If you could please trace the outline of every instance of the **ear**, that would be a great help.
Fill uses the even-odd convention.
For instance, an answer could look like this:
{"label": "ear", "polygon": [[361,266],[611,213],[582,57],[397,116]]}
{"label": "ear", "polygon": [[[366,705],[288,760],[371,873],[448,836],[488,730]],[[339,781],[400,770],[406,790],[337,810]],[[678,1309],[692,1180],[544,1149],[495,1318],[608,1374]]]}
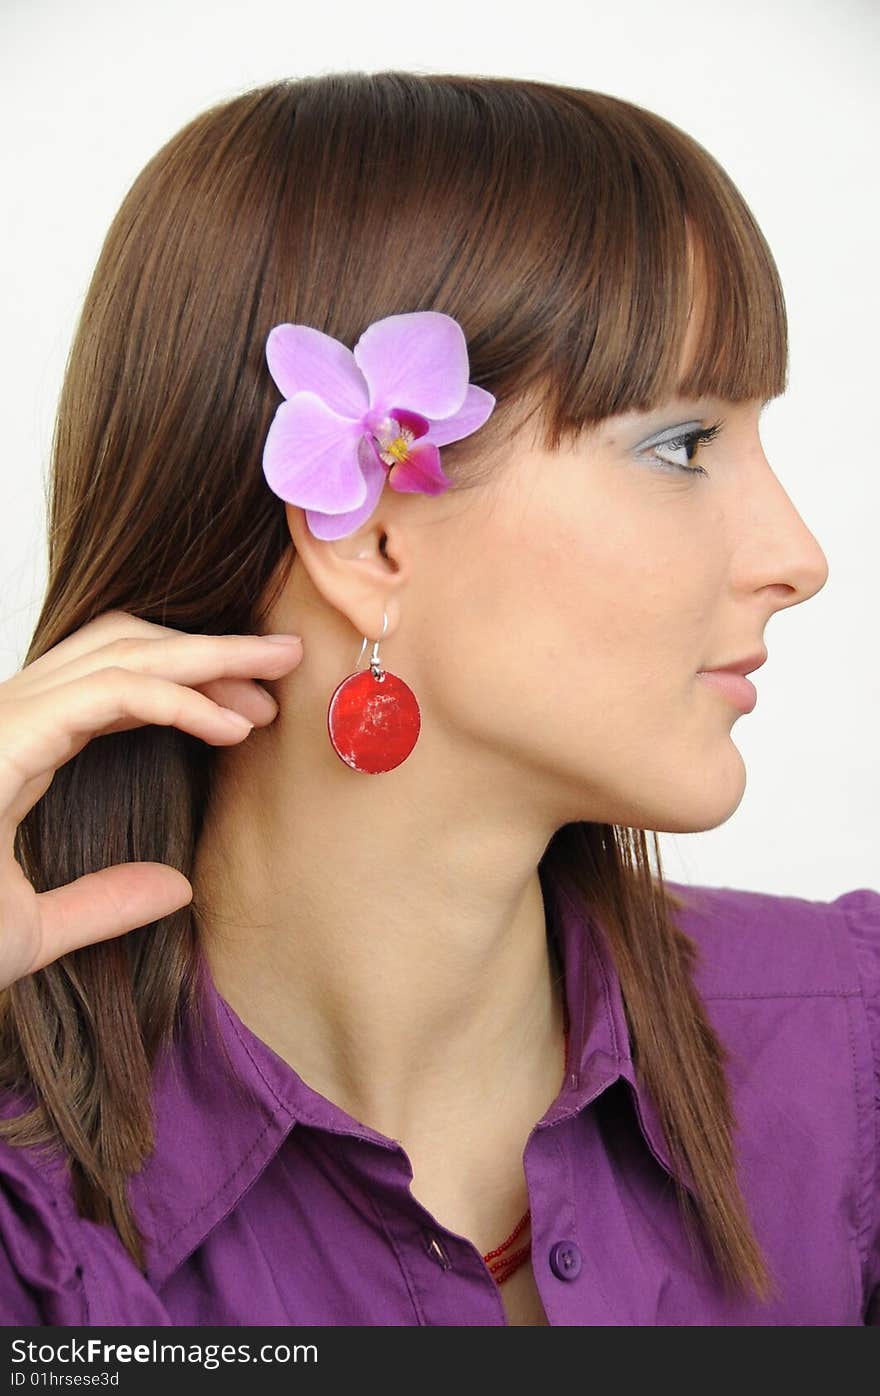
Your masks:
{"label": "ear", "polygon": [[310,532],[303,508],[287,503],[285,507],[288,525],[297,556],[315,589],[328,605],[347,618],[357,633],[373,641],[382,637],[384,612],[388,621],[383,638],[387,640],[397,627],[400,614],[399,595],[401,587],[410,579],[412,566],[406,530],[383,509],[381,500],[370,520],[352,534],[337,540],[320,540]]}

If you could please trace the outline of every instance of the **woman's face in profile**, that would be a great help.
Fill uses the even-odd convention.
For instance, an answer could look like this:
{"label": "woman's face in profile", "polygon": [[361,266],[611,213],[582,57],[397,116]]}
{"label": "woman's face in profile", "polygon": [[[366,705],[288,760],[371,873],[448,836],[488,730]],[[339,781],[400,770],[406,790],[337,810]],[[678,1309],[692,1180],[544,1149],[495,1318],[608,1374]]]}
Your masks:
{"label": "woman's face in profile", "polygon": [[[697,673],[762,652],[770,615],[812,597],[827,581],[827,559],[773,472],[759,438],[760,403],[706,399],[674,399],[658,410],[609,418],[571,447],[549,453],[531,440],[515,445],[492,485],[430,503],[416,529],[417,560],[410,591],[399,592],[401,652],[414,655],[414,685],[430,722],[438,724],[466,759],[470,743],[477,768],[520,771],[531,800],[545,805],[551,822],[585,819],[674,832],[710,829],[727,819],[742,799],[746,772],[730,731],[743,711]],[[675,437],[720,423],[715,439],[702,446],[669,445]],[[675,466],[703,467],[705,476]]]}

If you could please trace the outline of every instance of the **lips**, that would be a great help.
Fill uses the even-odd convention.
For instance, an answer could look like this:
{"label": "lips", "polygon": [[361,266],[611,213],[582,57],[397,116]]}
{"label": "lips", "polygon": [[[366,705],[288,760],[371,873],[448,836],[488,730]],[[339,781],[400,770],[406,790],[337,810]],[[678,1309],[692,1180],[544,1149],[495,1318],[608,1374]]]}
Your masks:
{"label": "lips", "polygon": [[753,710],[757,701],[757,690],[750,680],[740,673],[728,670],[708,670],[698,672],[697,676],[710,686],[721,696],[739,708],[742,712],[747,713]]}
{"label": "lips", "polygon": [[762,650],[749,656],[715,667],[703,669],[700,673],[718,673],[722,672],[745,675],[759,668],[766,662],[768,655],[766,650]]}

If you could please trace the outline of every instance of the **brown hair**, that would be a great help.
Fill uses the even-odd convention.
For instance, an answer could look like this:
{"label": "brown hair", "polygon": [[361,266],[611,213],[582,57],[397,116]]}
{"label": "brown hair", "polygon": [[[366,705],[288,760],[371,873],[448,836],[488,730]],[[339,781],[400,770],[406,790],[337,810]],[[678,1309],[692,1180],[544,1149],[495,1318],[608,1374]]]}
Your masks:
{"label": "brown hair", "polygon": [[[66,368],[51,451],[48,588],[24,663],[30,663],[95,616],[115,608],[188,632],[245,633],[261,630],[258,597],[271,608],[294,560],[284,509],[261,475],[261,448],[280,397],[264,363],[266,333],[279,321],[307,323],[350,345],[378,317],[419,309],[441,310],[459,320],[467,339],[472,380],[497,396],[497,411],[474,437],[443,448],[444,468],[461,489],[483,478],[525,401],[538,404],[548,449],[613,414],[651,408],[674,394],[767,399],[785,391],[788,328],[778,272],[761,232],[729,176],[697,142],[658,115],[610,95],[530,80],[390,71],[337,73],[263,85],[203,111],[168,141],[134,180],[108,232],[87,292]],[[192,903],[146,927],[75,951],[12,985],[0,998],[0,1084],[31,1089],[35,1108],[0,1125],[1,1135],[19,1144],[61,1142],[70,1161],[75,1198],[83,1216],[110,1224],[141,1268],[143,1244],[127,1195],[127,1178],[152,1150],[151,1070],[158,1051],[171,1042],[179,1009],[193,1001],[199,947]],[[579,821],[559,828],[543,856],[583,905],[600,914],[618,967],[638,1071],[656,1103],[672,1156],[691,1170],[708,1254],[724,1284],[768,1298],[772,1282],[738,1187],[724,1051],[691,978],[696,946],[673,921],[683,903],[664,885],[657,835],[653,834],[654,873],[645,831]],[[120,861],[159,860],[189,875],[211,778],[215,748],[174,728],[151,726],[97,737],[61,769],[17,830],[16,856],[39,892]],[[705,294],[699,348],[684,379],[678,374],[697,258]],[[692,1247],[691,1199],[675,1180]]]}

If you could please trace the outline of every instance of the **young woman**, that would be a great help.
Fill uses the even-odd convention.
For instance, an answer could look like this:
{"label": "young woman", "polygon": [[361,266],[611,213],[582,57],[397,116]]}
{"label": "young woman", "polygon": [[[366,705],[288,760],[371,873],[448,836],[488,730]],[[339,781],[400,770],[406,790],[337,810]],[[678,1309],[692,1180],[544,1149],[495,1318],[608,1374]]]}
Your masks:
{"label": "young woman", "polygon": [[826,581],[827,559],[775,476],[758,437],[761,407],[785,390],[788,332],[779,275],[765,240],[731,179],[696,141],[657,115],[605,94],[523,80],[385,72],[336,74],[260,87],[197,116],[150,161],[122,202],[99,258],[70,355],[54,440],[47,592],[23,668],[0,686],[0,797],[5,859],[0,884],[0,1180],[0,1310],[8,1324],[857,1325],[880,1322],[876,1065],[880,1048],[880,893],[863,887],[831,901],[666,883],[654,831],[710,830],[737,810],[746,780],[732,725],[750,709],[770,616],[813,597]]}

